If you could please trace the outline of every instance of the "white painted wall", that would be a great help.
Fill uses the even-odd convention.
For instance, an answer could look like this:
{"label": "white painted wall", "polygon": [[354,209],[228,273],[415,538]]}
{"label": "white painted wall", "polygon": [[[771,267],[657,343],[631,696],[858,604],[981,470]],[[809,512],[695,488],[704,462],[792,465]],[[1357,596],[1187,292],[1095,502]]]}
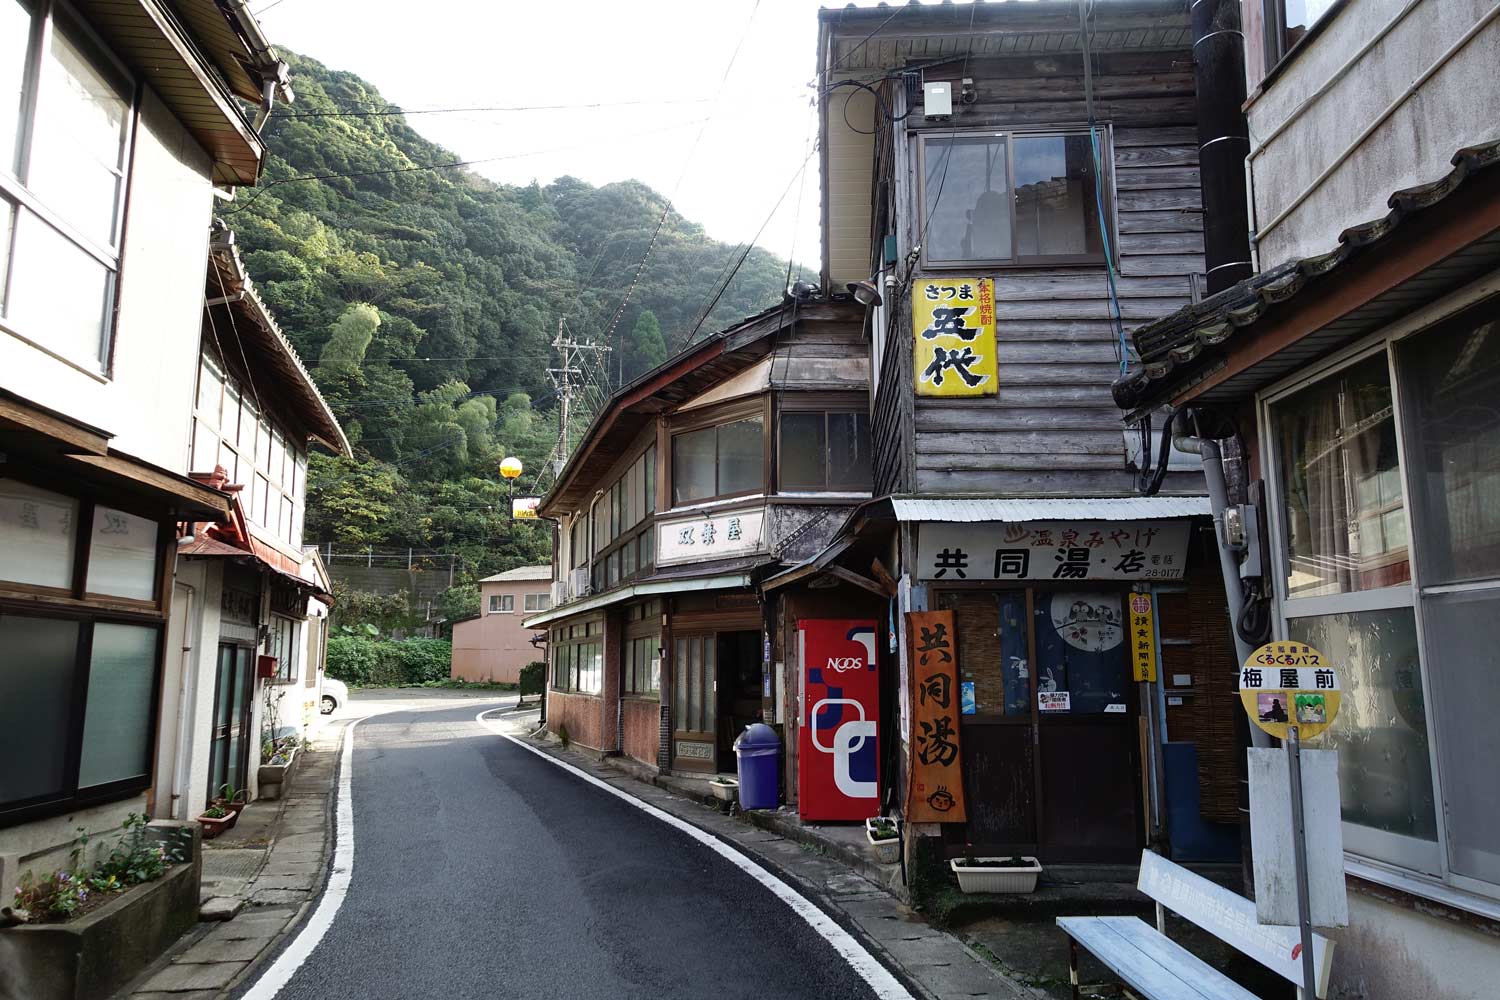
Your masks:
{"label": "white painted wall", "polygon": [[1329,993],[1330,1000],[1377,1000],[1381,998],[1438,998],[1445,1000],[1493,1000],[1500,978],[1500,939],[1454,922],[1428,915],[1357,892],[1349,893],[1350,926],[1344,930],[1324,932],[1336,942]]}
{"label": "white painted wall", "polygon": [[143,88],[131,166],[112,377],[106,379],[65,363],[0,328],[0,385],[27,399],[115,434],[110,447],[178,473],[186,473],[189,425],[195,383],[208,241],[213,203],[210,159],[153,91]]}
{"label": "white painted wall", "polygon": [[[1252,143],[1253,225],[1260,233],[1260,266],[1263,271],[1288,260],[1330,251],[1344,228],[1385,216],[1392,191],[1436,180],[1449,170],[1452,156],[1461,147],[1500,138],[1500,122],[1493,109],[1500,96],[1500,17],[1490,20],[1471,39],[1450,53],[1470,29],[1496,10],[1496,0],[1419,0],[1403,18],[1397,19],[1410,0],[1351,0],[1251,103],[1247,112]],[[1337,72],[1373,40],[1373,44],[1341,78]],[[1361,136],[1394,104],[1396,110],[1366,138]],[[1431,75],[1408,98],[1402,95],[1431,71]],[[1252,94],[1261,81],[1249,80]]]}

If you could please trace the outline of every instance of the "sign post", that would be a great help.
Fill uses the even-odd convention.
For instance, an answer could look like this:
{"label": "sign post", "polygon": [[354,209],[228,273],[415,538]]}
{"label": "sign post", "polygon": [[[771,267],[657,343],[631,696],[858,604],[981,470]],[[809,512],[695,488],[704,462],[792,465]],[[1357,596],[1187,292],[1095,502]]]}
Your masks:
{"label": "sign post", "polygon": [[1309,1000],[1317,998],[1317,981],[1313,943],[1313,907],[1310,888],[1301,745],[1302,736],[1318,736],[1332,724],[1339,708],[1340,692],[1337,675],[1327,659],[1317,650],[1305,644],[1283,641],[1267,643],[1251,654],[1240,672],[1239,685],[1242,703],[1254,725],[1282,740],[1287,756],[1293,864],[1303,980],[1302,996]]}

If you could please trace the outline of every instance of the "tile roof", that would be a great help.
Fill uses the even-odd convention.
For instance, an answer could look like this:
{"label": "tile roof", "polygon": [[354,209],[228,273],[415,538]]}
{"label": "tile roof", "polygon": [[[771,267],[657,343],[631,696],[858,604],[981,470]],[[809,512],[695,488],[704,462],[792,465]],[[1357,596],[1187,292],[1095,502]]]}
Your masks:
{"label": "tile roof", "polygon": [[1271,307],[1290,301],[1350,261],[1375,250],[1408,219],[1439,204],[1476,175],[1500,162],[1500,139],[1460,150],[1452,159],[1453,169],[1434,182],[1396,191],[1387,201],[1390,211],[1383,217],[1346,229],[1339,237],[1339,246],[1330,252],[1283,263],[1133,331],[1132,336],[1142,364],[1115,382],[1112,393],[1118,406],[1133,416],[1163,403],[1166,398],[1187,387],[1206,362],[1205,352],[1255,331],[1249,330]]}

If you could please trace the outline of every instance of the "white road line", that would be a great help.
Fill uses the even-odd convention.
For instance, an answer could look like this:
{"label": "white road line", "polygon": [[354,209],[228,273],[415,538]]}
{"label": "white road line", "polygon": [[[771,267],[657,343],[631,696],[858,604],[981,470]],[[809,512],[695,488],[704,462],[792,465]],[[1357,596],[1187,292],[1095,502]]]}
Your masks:
{"label": "white road line", "polygon": [[767,888],[785,903],[840,954],[881,1000],[914,1000],[911,993],[851,935],[812,902],[744,853],[681,819],[636,798],[568,763],[558,759],[499,729],[483,717],[494,709],[488,709],[476,715],[476,722],[497,735],[617,797],[659,820],[679,830],[713,850]]}
{"label": "white road line", "polygon": [[[363,720],[391,712],[454,707],[440,702],[425,701],[416,705],[402,704],[371,706],[371,714],[351,721],[343,733],[336,813],[336,838],[332,872],[315,911],[290,944],[258,978],[240,1000],[273,1000],[310,956],[330,928],[348,893],[353,871],[354,845],[352,790],[352,762],[354,729]],[[495,711],[493,703],[486,711]]]}
{"label": "white road line", "polygon": [[354,850],[352,791],[352,758],[354,729],[364,719],[357,719],[349,723],[343,734],[336,814],[336,840],[332,871],[326,887],[315,911],[291,943],[260,976],[252,988],[243,995],[242,1000],[272,1000],[291,979],[327,933],[347,895],[352,877]]}

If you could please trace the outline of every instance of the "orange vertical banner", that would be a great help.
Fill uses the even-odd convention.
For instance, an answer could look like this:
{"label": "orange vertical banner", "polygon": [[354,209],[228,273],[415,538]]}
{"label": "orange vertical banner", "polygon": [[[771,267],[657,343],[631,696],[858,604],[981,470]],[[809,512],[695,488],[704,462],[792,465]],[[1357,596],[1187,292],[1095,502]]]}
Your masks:
{"label": "orange vertical banner", "polygon": [[908,822],[966,822],[966,812],[961,773],[959,692],[955,617],[952,611],[907,612],[908,647],[911,652],[911,728],[909,748],[911,767],[907,790],[905,817]]}

